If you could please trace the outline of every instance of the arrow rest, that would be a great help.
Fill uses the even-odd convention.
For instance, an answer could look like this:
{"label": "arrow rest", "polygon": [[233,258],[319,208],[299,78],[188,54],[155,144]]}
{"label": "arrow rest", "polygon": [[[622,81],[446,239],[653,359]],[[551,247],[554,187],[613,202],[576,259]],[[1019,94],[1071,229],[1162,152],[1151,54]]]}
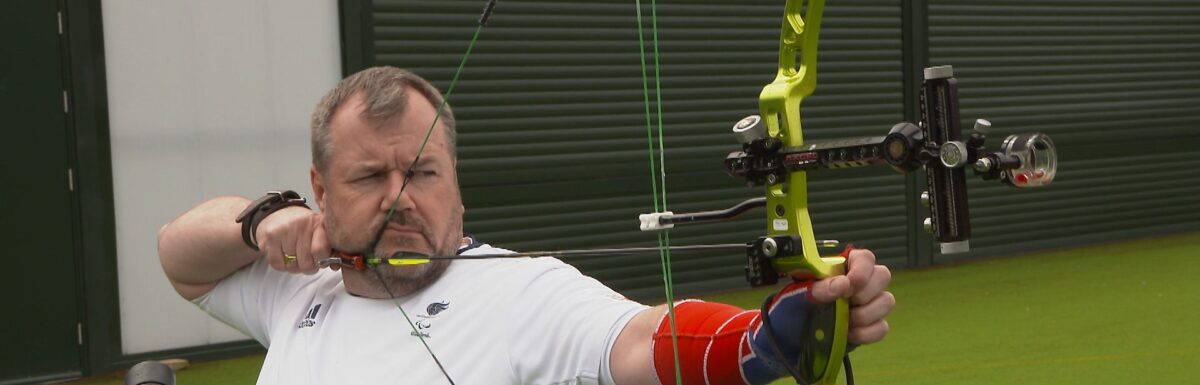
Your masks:
{"label": "arrow rest", "polygon": [[781,275],[774,267],[772,259],[780,255],[793,255],[797,253],[796,246],[800,243],[799,236],[784,235],[772,237],[761,237],[747,245],[746,250],[747,264],[745,268],[746,279],[752,287],[768,286],[777,284]]}

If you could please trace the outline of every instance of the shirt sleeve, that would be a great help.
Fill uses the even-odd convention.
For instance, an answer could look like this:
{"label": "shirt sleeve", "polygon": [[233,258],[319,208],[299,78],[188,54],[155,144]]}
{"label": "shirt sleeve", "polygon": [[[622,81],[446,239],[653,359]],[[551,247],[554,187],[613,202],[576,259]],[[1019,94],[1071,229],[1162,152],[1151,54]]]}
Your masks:
{"label": "shirt sleeve", "polygon": [[220,281],[211,291],[191,301],[198,307],[213,317],[256,340],[266,347],[270,346],[271,325],[274,325],[283,306],[306,285],[315,281],[327,271],[320,272],[314,276],[308,276],[277,271],[271,268],[263,257]]}
{"label": "shirt sleeve", "polygon": [[528,281],[510,317],[512,335],[510,352],[514,372],[520,383],[565,383],[598,384],[602,379],[611,383],[611,375],[606,373],[608,356],[620,332],[633,316],[648,306],[631,301],[592,278],[584,275],[571,266],[552,258],[539,258],[530,262],[541,266],[531,270],[539,272]]}

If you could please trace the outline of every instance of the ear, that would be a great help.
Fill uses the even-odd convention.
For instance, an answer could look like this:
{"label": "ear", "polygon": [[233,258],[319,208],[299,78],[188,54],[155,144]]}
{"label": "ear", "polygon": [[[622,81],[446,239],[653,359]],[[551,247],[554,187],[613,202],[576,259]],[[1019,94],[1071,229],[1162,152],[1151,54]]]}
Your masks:
{"label": "ear", "polygon": [[310,181],[314,195],[314,201],[319,207],[321,212],[325,212],[325,187],[320,173],[314,164],[310,169]]}
{"label": "ear", "polygon": [[453,157],[452,169],[454,173],[454,177],[455,189],[458,193],[458,211],[460,216],[465,214],[465,206],[463,200],[461,186],[459,183],[457,171],[457,157]]}

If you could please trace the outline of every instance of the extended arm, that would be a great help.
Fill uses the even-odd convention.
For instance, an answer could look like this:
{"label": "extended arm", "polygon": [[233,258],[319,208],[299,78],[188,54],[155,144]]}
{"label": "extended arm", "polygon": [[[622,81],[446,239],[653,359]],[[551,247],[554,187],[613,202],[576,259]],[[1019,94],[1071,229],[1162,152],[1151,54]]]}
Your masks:
{"label": "extended arm", "polygon": [[[746,373],[773,364],[757,365],[741,359],[748,352],[741,350],[741,343],[762,345],[758,310],[747,311],[727,305],[697,301],[675,305],[684,383],[731,384],[756,383],[764,377]],[[772,306],[771,319],[779,335],[795,334],[793,329],[804,327],[798,322],[787,322],[801,318],[810,303],[818,305],[832,302],[838,298],[849,298],[851,306],[849,339],[852,344],[868,344],[882,340],[889,330],[885,317],[895,307],[895,297],[885,290],[892,276],[885,266],[875,265],[875,256],[868,250],[853,250],[848,261],[850,268],[848,275],[833,277],[806,285],[795,284],[786,286],[777,296]],[[670,359],[669,325],[665,321],[666,304],[641,311],[623,329],[613,347],[610,358],[612,376],[616,385],[653,385],[674,383]],[[765,372],[766,376],[783,377],[784,373]],[[702,359],[709,361],[703,365],[694,361]]]}

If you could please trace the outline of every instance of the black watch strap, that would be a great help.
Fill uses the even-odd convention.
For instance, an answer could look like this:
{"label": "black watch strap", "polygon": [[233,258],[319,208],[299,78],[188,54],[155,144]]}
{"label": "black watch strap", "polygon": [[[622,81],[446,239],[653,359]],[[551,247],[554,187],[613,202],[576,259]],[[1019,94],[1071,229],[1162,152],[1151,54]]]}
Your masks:
{"label": "black watch strap", "polygon": [[285,191],[270,191],[265,195],[251,203],[237,218],[236,222],[242,224],[242,238],[249,247],[255,250],[259,250],[255,237],[256,230],[260,222],[270,214],[286,207],[301,206],[309,208],[305,199],[296,192],[291,190]]}

